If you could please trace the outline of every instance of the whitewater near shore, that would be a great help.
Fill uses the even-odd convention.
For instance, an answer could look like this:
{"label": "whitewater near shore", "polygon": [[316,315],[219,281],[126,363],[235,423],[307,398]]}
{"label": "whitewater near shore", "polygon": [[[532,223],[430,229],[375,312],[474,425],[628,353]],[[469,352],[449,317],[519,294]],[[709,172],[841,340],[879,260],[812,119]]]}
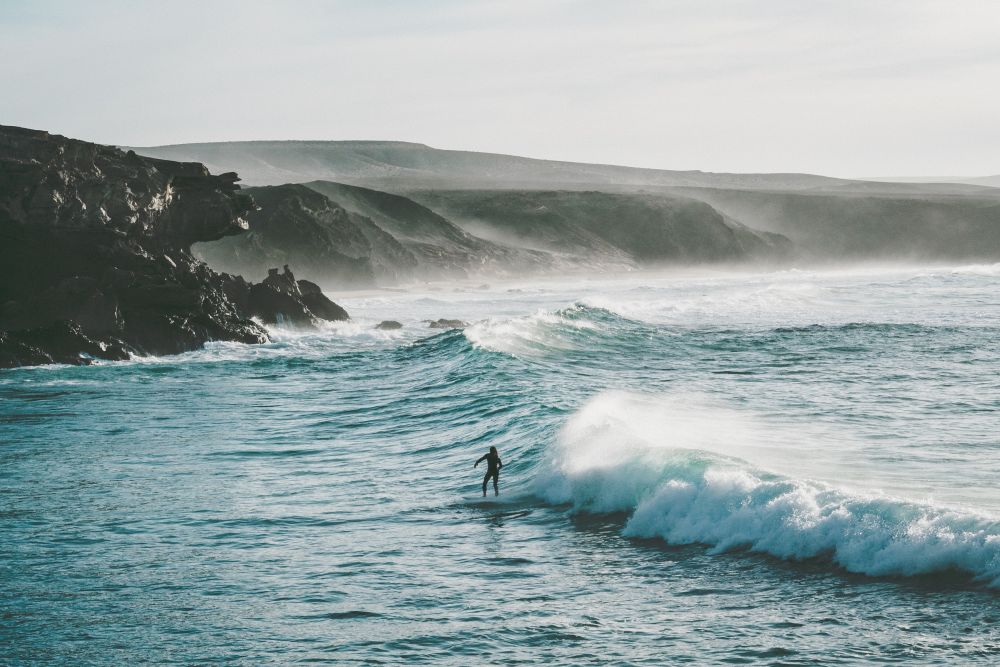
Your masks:
{"label": "whitewater near shore", "polygon": [[[3,456],[1,541],[8,553],[0,602],[0,637],[22,662],[38,651],[100,663],[234,660],[464,664],[487,651],[495,664],[545,658],[557,664],[780,661],[784,664],[857,664],[899,659],[990,664],[1000,647],[1000,508],[997,418],[1000,413],[1000,264],[768,272],[688,271],[411,287],[330,294],[354,319],[308,333],[276,328],[270,344],[212,343],[199,352],[83,367],[52,366],[0,372],[1,418],[8,434]],[[475,461],[493,445],[504,459],[500,498],[481,500]],[[441,317],[470,325],[442,332],[427,325]],[[80,618],[103,618],[81,641]],[[398,320],[401,330],[375,330],[381,320]]]}

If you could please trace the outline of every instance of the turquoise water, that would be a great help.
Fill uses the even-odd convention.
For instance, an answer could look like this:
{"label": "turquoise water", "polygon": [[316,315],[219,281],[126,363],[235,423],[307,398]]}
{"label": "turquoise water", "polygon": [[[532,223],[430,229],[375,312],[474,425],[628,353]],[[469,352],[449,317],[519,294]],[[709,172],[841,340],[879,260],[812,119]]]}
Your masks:
{"label": "turquoise water", "polygon": [[[86,367],[48,367],[0,372],[0,664],[583,664],[756,663],[773,664],[996,663],[1000,652],[1000,494],[995,487],[1000,465],[1000,265],[942,268],[758,274],[668,274],[383,292],[339,298],[356,320],[311,335],[277,330],[274,344],[255,347],[219,343],[187,355]],[[480,498],[481,470],[471,466],[492,444],[504,459],[500,499]],[[422,321],[442,317],[472,322],[464,331],[437,332]],[[373,332],[372,324],[391,317],[407,325],[399,332]]]}

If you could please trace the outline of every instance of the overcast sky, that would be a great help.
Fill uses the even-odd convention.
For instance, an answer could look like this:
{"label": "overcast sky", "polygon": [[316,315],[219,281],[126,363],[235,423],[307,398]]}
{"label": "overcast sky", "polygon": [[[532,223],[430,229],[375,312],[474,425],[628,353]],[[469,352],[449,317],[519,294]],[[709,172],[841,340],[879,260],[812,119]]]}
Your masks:
{"label": "overcast sky", "polygon": [[556,159],[710,171],[801,171],[840,176],[907,175],[983,175],[1000,173],[1000,1],[838,0],[595,2],[580,0],[281,2],[158,1],[76,2],[0,0],[0,123],[38,128],[102,143],[137,145],[249,139],[394,139],[420,142],[441,148],[480,150]]}

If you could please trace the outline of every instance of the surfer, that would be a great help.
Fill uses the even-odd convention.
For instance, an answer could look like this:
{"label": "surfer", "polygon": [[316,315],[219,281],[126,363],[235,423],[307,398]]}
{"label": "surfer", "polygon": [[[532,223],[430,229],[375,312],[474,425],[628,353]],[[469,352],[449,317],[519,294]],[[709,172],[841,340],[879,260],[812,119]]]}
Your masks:
{"label": "surfer", "polygon": [[491,446],[489,452],[476,461],[474,467],[475,469],[482,460],[487,460],[487,471],[483,481],[482,487],[483,497],[487,496],[486,495],[487,484],[492,476],[495,496],[499,496],[498,483],[499,472],[503,465],[496,448]]}

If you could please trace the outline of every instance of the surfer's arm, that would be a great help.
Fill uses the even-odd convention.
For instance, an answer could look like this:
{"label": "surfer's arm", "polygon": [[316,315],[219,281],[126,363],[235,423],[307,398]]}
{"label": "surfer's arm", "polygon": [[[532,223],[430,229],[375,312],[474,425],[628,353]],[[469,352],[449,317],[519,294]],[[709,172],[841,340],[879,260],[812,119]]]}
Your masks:
{"label": "surfer's arm", "polygon": [[474,465],[474,468],[476,468],[480,462],[481,462],[487,458],[487,455],[485,455],[478,459]]}

